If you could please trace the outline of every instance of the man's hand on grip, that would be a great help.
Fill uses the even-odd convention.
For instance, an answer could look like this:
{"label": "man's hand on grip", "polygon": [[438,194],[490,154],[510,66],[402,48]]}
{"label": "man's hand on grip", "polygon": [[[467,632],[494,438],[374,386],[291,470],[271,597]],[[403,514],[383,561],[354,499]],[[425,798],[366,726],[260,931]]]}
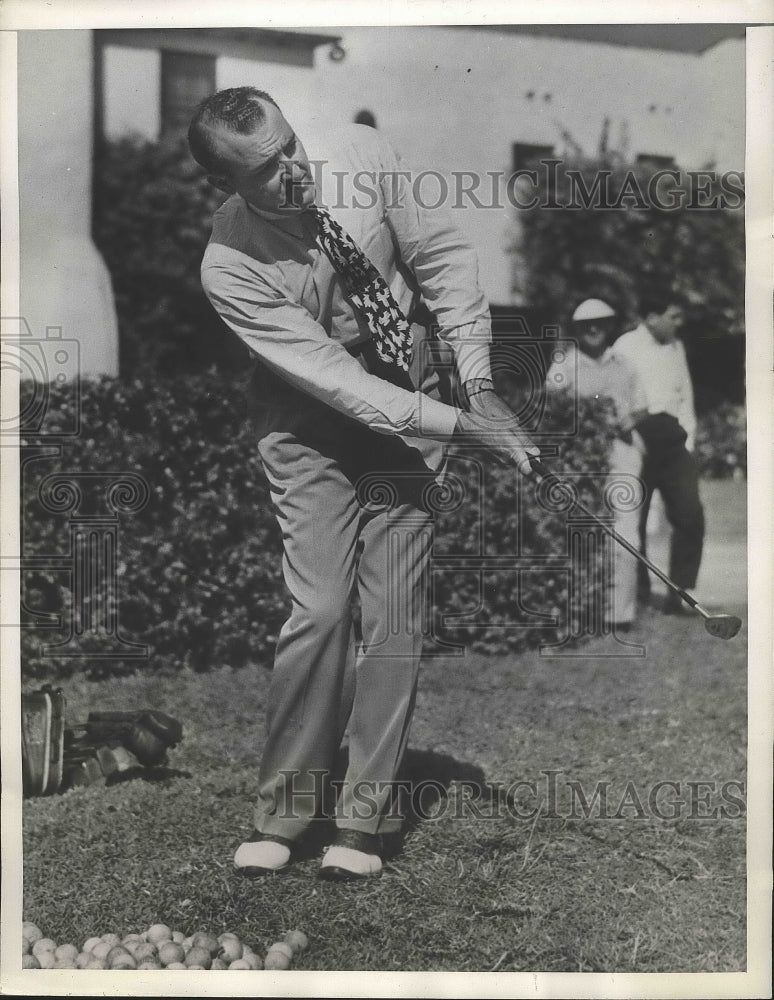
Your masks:
{"label": "man's hand on grip", "polygon": [[491,386],[476,386],[476,391],[468,394],[469,410],[459,413],[455,435],[475,441],[507,464],[516,464],[522,474],[528,476],[532,474],[529,458],[539,456],[539,449],[521,428],[517,418],[508,406],[496,393]]}

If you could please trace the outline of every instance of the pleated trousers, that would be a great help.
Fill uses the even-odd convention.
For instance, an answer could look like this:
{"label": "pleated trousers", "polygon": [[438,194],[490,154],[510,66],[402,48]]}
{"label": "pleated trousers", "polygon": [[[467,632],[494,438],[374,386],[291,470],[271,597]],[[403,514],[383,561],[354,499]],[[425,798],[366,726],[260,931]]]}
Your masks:
{"label": "pleated trousers", "polygon": [[328,784],[343,738],[348,735],[348,766],[335,801],[336,826],[374,834],[395,833],[402,825],[393,786],[407,746],[416,693],[421,652],[428,621],[428,573],[432,547],[434,492],[442,481],[445,457],[444,446],[436,442],[380,434],[285,386],[281,405],[270,406],[259,448],[283,542],[283,574],[292,607],[278,639],[268,699],[266,729],[254,818],[256,830],[297,840],[327,805]]}

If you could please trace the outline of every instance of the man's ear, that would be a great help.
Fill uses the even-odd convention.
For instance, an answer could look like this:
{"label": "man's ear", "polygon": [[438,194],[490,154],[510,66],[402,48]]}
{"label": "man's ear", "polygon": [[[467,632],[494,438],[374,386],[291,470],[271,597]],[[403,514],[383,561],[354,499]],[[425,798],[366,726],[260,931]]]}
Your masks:
{"label": "man's ear", "polygon": [[215,175],[207,175],[207,181],[217,189],[227,194],[235,194],[235,189],[229,180],[223,176]]}

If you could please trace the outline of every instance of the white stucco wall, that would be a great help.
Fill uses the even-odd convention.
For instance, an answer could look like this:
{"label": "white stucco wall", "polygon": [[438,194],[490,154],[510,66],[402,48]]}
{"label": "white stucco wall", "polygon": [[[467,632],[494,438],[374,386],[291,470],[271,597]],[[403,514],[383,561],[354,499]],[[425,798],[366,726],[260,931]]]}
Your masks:
{"label": "white stucco wall", "polygon": [[156,138],[160,132],[161,118],[161,54],[159,50],[111,46],[105,46],[103,52],[103,76],[104,130],[107,138],[114,138],[133,133],[146,137]]}
{"label": "white stucco wall", "polygon": [[92,74],[92,44],[90,31],[40,31],[18,32],[20,260],[20,311],[34,338],[45,340],[47,327],[59,328],[62,339],[77,341],[79,361],[76,366],[72,350],[61,362],[54,357],[46,376],[54,380],[59,374],[69,378],[79,374],[118,374],[118,332],[108,271],[91,238]]}
{"label": "white stucco wall", "polygon": [[[743,169],[744,42],[730,40],[704,56],[444,27],[346,28],[330,29],[342,36],[347,55],[341,63],[329,60],[326,48],[317,49],[314,72],[226,59],[219,60],[218,86],[254,84],[272,92],[302,137],[323,131],[338,121],[351,121],[359,110],[368,109],[376,115],[377,124],[415,170],[470,171],[486,176],[487,171],[510,171],[513,142],[563,146],[562,130],[567,130],[588,155],[596,152],[605,117],[610,118],[610,144],[619,147],[627,142],[631,157],[642,153],[671,156],[686,169],[698,168],[713,159],[720,169]],[[511,265],[506,249],[513,236],[514,212],[503,195],[501,208],[476,208],[469,197],[455,217],[478,251],[482,286],[490,301],[503,304],[511,301]]]}
{"label": "white stucco wall", "polygon": [[[596,152],[605,116],[610,119],[610,144],[631,154],[671,155],[686,170],[714,162],[719,170],[744,168],[744,41],[731,39],[700,55],[447,27],[346,27],[325,29],[341,36],[347,57],[339,63],[329,59],[327,45],[316,49],[314,69],[220,57],[217,66],[217,87],[252,84],[272,93],[314,157],[315,137],[366,108],[375,115],[378,126],[415,170],[436,170],[449,177],[455,171],[510,173],[513,142],[553,145],[561,153],[565,129],[587,154]],[[506,248],[513,234],[515,211],[501,198],[502,208],[476,208],[468,198],[456,217],[479,253],[482,287],[492,303],[511,302],[511,267]],[[147,61],[139,82],[136,52],[121,73],[121,53],[111,55],[110,104],[106,101],[109,132],[122,128],[156,135],[159,126],[147,109],[160,106],[148,93],[158,76]]]}
{"label": "white stucco wall", "polygon": [[746,93],[745,46],[742,40],[730,39],[720,43],[703,54],[699,62],[698,80],[695,86],[697,118],[707,127],[694,139],[701,163],[716,162],[718,170],[744,170]]}

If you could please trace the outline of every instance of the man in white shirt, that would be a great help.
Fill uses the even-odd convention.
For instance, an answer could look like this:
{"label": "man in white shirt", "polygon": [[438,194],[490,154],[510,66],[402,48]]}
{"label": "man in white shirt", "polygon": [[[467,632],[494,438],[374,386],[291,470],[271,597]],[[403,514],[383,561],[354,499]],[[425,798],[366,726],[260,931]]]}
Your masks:
{"label": "man in white shirt", "polygon": [[[231,196],[214,216],[212,236],[202,263],[203,288],[222,319],[248,346],[257,362],[253,391],[259,449],[283,536],[285,577],[293,608],[278,640],[267,711],[267,734],[260,771],[254,836],[236,849],[235,868],[250,877],[287,867],[321,805],[324,775],[329,774],[346,728],[349,733],[349,764],[337,805],[335,842],[324,855],[320,874],[326,878],[367,877],[381,870],[381,836],[400,831],[402,820],[391,807],[393,784],[408,741],[423,637],[422,617],[432,536],[432,486],[444,464],[444,442],[463,432],[529,475],[529,457],[538,451],[494,392],[489,367],[490,316],[478,284],[476,257],[445,212],[426,209],[414,198],[410,177],[383,136],[367,126],[348,125],[311,159],[270,95],[252,88],[234,88],[214,95],[197,108],[188,133],[191,150],[213,184]],[[438,340],[429,346],[425,330],[413,322],[411,363],[388,363],[396,344],[383,342],[370,309],[384,302],[393,318],[414,320],[421,297],[438,324]],[[469,412],[442,400],[438,351],[455,361]],[[352,604],[355,591],[360,597],[362,639],[356,652]],[[373,281],[357,301],[349,283],[355,273]]]}
{"label": "man in white shirt", "polygon": [[[692,384],[683,344],[676,336],[684,318],[681,307],[668,296],[642,297],[641,313],[645,318],[635,329],[624,334],[614,344],[614,353],[630,362],[639,374],[645,394],[649,417],[637,427],[647,445],[642,474],[646,489],[646,500],[640,519],[640,546],[645,553],[647,515],[653,491],[659,490],[672,531],[670,558],[670,577],[682,588],[691,589],[695,586],[701,561],[704,533],[704,515],[699,493],[698,469],[692,454],[696,427]],[[663,609],[667,614],[681,614],[685,608],[679,597],[670,591]],[[649,577],[645,569],[640,576],[641,596],[649,594]]]}
{"label": "man in white shirt", "polygon": [[[554,360],[547,373],[546,387],[549,392],[570,392],[574,398],[611,399],[615,405],[618,422],[618,435],[613,440],[610,452],[610,474],[622,477],[622,482],[632,487],[632,480],[640,475],[644,446],[634,427],[646,413],[646,403],[640,380],[632,366],[622,358],[615,356],[609,346],[615,334],[616,313],[607,302],[593,298],[582,301],[572,313],[569,331],[577,346],[572,344],[566,353]],[[612,590],[608,595],[605,615],[617,631],[625,631],[635,622],[637,603],[637,560],[617,542],[614,546]],[[639,511],[634,504],[621,504],[614,513],[616,531],[634,546],[638,541]]]}

